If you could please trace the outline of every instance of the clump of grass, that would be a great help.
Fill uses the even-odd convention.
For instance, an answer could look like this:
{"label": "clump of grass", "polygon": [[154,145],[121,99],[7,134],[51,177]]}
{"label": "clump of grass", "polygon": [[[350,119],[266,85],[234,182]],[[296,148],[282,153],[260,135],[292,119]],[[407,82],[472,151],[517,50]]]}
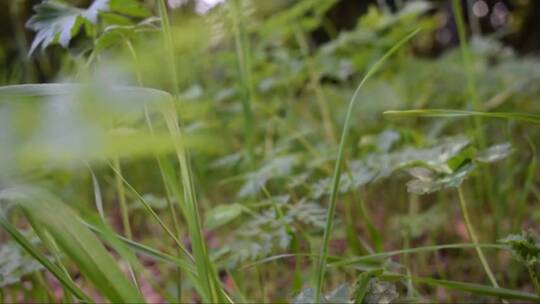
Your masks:
{"label": "clump of grass", "polygon": [[[32,47],[18,46],[22,50],[30,49],[40,68],[32,69],[30,61],[25,62],[26,71],[51,80],[60,55],[62,75],[72,75],[80,84],[41,84],[0,87],[0,226],[21,248],[0,250],[0,297],[6,301],[123,302],[161,301],[225,303],[259,301],[311,303],[327,302],[349,303],[487,300],[538,301],[538,241],[535,233],[512,234],[498,243],[479,243],[533,223],[538,214],[528,211],[539,194],[536,183],[536,128],[527,129],[526,143],[521,137],[523,123],[539,124],[536,101],[540,62],[505,54],[487,38],[481,48],[469,43],[460,1],[452,1],[460,42],[456,57],[418,58],[412,50],[395,56],[420,30],[436,30],[435,6],[427,2],[395,2],[402,10],[392,14],[388,7],[370,7],[351,30],[337,29],[332,9],[343,2],[302,0],[275,13],[272,4],[247,0],[229,0],[201,17],[184,7],[174,12],[165,0],[153,1],[154,17],[149,2],[95,0],[86,9],[51,0],[37,5],[29,26],[38,33]],[[451,243],[458,233],[449,222],[459,220],[447,207],[447,188],[454,188],[470,243]],[[434,120],[377,120],[379,114],[389,108],[430,108],[440,108],[383,112],[388,116],[422,116],[439,118]],[[477,209],[467,202],[481,202],[487,199],[498,206],[480,222],[473,221]],[[507,141],[487,148],[486,143],[501,121],[511,121],[497,137],[507,137]],[[510,253],[526,267],[513,267],[507,258],[488,265],[488,259]],[[517,196],[516,210],[505,215],[505,200]],[[461,183],[470,176],[480,178],[470,193]],[[198,140],[219,146],[214,150],[199,150]],[[350,81],[360,70],[366,73],[355,88]],[[110,75],[126,70],[128,86],[116,85],[126,79]],[[209,21],[214,35],[209,40],[202,25]],[[337,123],[343,124],[338,145],[334,128]],[[484,164],[504,159],[500,167],[488,168]],[[483,223],[494,224],[499,231],[484,231]],[[486,96],[496,96],[484,107],[479,103]],[[423,51],[424,39],[410,49]],[[99,85],[82,83],[95,76]],[[69,51],[48,49],[56,43]],[[61,287],[50,283],[49,271]],[[473,281],[488,276],[485,285]],[[303,288],[311,278],[315,288]],[[460,123],[469,116],[473,125]],[[366,71],[366,63],[378,58]],[[477,256],[481,263],[469,264]],[[536,289],[537,295],[522,291]],[[400,179],[411,178],[404,186]]]}

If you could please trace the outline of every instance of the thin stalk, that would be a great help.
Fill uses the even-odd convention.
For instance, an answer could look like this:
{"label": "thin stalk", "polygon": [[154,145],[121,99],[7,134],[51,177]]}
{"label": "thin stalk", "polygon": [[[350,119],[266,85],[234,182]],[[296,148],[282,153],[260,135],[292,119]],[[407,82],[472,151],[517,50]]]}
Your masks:
{"label": "thin stalk", "polygon": [[[471,53],[468,44],[461,0],[452,0],[452,9],[455,17],[460,43],[460,48],[467,85],[467,89],[471,104],[470,105],[473,111],[481,111],[482,107],[476,89],[476,80],[474,75],[474,71]],[[487,198],[489,201],[495,215],[495,220],[493,226],[495,233],[495,238],[498,238],[498,231],[502,216],[500,205],[496,200],[492,186],[493,184],[490,171],[488,166],[482,167],[483,185],[487,193]],[[483,120],[481,116],[474,116],[474,129],[476,137],[479,142],[479,146],[483,151],[487,146],[487,141],[484,133],[482,130]]]}
{"label": "thin stalk", "polygon": [[254,158],[254,146],[255,142],[254,123],[254,115],[252,107],[252,103],[254,96],[254,94],[251,71],[251,61],[249,49],[249,44],[243,23],[242,10],[240,6],[240,0],[231,0],[229,3],[229,7],[231,12],[233,24],[233,28],[235,39],[235,44],[238,67],[238,71],[240,79],[239,84],[241,90],[244,121],[245,142],[246,142],[248,160],[252,165]]}
{"label": "thin stalk", "polygon": [[[170,188],[168,185],[163,163],[167,160],[161,156],[155,155],[162,180],[165,189],[168,208],[173,222],[173,225],[177,238],[181,237],[180,225],[176,211],[172,203],[174,199]],[[134,63],[136,67],[135,72],[139,86],[143,86],[142,77],[139,68],[139,63],[137,53],[130,40],[126,39],[125,41]],[[182,297],[181,293],[182,287],[182,276],[181,267],[176,267],[177,285],[176,283],[177,292],[176,297],[178,302],[182,302]],[[144,111],[146,123],[152,135],[155,134],[153,125],[148,108],[145,104]],[[181,248],[177,247],[177,254],[178,258],[182,258],[182,252]]]}
{"label": "thin stalk", "polygon": [[462,213],[463,218],[465,222],[468,234],[473,244],[476,245],[475,249],[476,249],[478,256],[485,271],[491,283],[494,287],[499,288],[499,286],[491,269],[486,259],[482,250],[478,245],[479,244],[477,236],[474,230],[470,220],[467,208],[467,204],[462,191],[461,187],[458,187],[457,190],[459,198],[460,206]]}
{"label": "thin stalk", "polygon": [[[67,278],[72,279],[66,267],[62,262],[60,255],[60,250],[52,237],[49,233],[45,231],[46,232],[39,236],[52,254],[58,266],[64,273]],[[71,303],[75,300],[65,286],[62,287],[64,293],[64,297],[67,303]],[[38,234],[38,231],[34,231]]]}
{"label": "thin stalk", "polygon": [[[125,194],[125,188],[121,178],[122,178],[122,174],[119,158],[115,157],[112,164],[117,174],[115,174],[115,181],[116,189],[120,206],[121,217],[125,236],[129,239],[133,239],[131,227],[129,219],[129,212],[127,206]],[[127,260],[128,270],[133,281],[136,287],[140,290],[138,281],[137,276],[134,269],[132,264]]]}
{"label": "thin stalk", "polygon": [[[418,213],[418,196],[414,195],[410,195],[408,205],[408,217],[415,217]],[[411,228],[409,224],[404,230],[404,248],[409,250],[411,243]],[[403,258],[405,267],[406,268],[407,276],[412,277],[411,267],[412,268],[411,262],[410,255],[406,253]],[[414,292],[414,287],[412,279],[407,279],[407,293],[409,297],[412,297]]]}
{"label": "thin stalk", "polygon": [[119,202],[121,214],[121,218],[124,232],[125,236],[129,239],[132,239],[132,232],[129,220],[129,214],[126,201],[124,184],[122,181],[123,177],[122,172],[118,158],[115,158],[112,163],[112,167],[114,168],[115,173],[115,184]]}
{"label": "thin stalk", "polygon": [[[32,286],[33,287],[30,293],[30,297],[27,299],[37,300],[37,302],[52,302],[55,300],[54,293],[49,286],[43,277],[43,273],[39,272],[35,272],[33,275]],[[38,286],[41,286],[42,290],[39,289]]]}
{"label": "thin stalk", "polygon": [[[183,206],[181,199],[178,199],[179,207],[184,213],[190,235],[197,272],[197,277],[202,290],[201,291],[204,302],[232,302],[223,289],[218,278],[217,272],[208,254],[203,232],[202,225],[197,203],[188,153],[182,145],[175,141],[176,154],[180,165],[180,175],[183,191]],[[175,60],[173,50],[173,44],[170,24],[167,13],[166,5],[164,0],[158,0],[159,15],[162,21],[162,31],[165,49],[167,53],[167,65],[169,68],[170,79],[173,81],[172,85],[173,97],[167,106],[163,108],[163,115],[170,133],[175,138],[183,138],[183,133],[179,124],[176,112],[176,105],[175,101],[178,95],[178,79],[176,71],[174,67]],[[176,188],[172,188],[176,196],[181,192]]]}
{"label": "thin stalk", "polygon": [[326,270],[326,266],[329,248],[330,234],[331,236],[336,209],[340,178],[346,140],[349,132],[349,123],[352,115],[352,111],[360,90],[364,84],[382,65],[385,61],[403,45],[421,30],[417,29],[396,44],[379,59],[367,72],[354,92],[348,106],[339,145],[337,158],[336,160],[332,182],[332,188],[327,213],[327,219],[322,243],[320,251],[319,263],[316,267],[316,278],[315,303],[320,302],[320,298]]}
{"label": "thin stalk", "polygon": [[151,207],[137,190],[123,177],[119,171],[110,164],[111,168],[125,185],[129,188],[141,203],[145,209],[158,223],[161,227],[184,253],[188,258],[193,259],[193,258],[189,252],[182,244],[179,240],[165,224],[159,216]]}

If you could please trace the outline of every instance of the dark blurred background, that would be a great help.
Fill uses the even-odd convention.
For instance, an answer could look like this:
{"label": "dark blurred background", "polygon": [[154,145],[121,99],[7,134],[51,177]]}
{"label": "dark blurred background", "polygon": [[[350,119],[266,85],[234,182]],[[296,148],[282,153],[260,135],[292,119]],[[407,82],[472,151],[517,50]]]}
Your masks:
{"label": "dark blurred background", "polygon": [[[61,50],[58,46],[44,54],[31,58],[27,58],[28,47],[34,34],[24,26],[33,12],[31,8],[41,0],[1,0],[0,5],[0,65],[4,73],[0,76],[0,83],[47,81],[54,77],[61,64]],[[504,44],[511,46],[520,54],[538,53],[540,49],[540,1],[528,0],[463,0],[462,3],[470,35],[493,36]],[[359,17],[367,13],[370,6],[376,6],[383,12],[396,12],[410,0],[341,0],[336,2],[326,15],[326,23],[337,32],[355,27]],[[434,39],[417,51],[417,55],[435,57],[456,46],[458,42],[456,27],[452,15],[451,0],[429,2],[433,5],[428,14],[438,15],[438,28],[434,33]],[[168,0],[170,6],[183,13],[202,14],[214,5],[219,4],[220,0]],[[268,16],[294,4],[295,0],[278,0],[274,1],[253,1],[253,4]],[[315,43],[322,43],[329,40],[328,31],[319,28],[309,33]],[[75,6],[86,7],[92,2],[88,0],[74,0],[69,2]],[[154,0],[143,0],[150,7],[154,7]]]}

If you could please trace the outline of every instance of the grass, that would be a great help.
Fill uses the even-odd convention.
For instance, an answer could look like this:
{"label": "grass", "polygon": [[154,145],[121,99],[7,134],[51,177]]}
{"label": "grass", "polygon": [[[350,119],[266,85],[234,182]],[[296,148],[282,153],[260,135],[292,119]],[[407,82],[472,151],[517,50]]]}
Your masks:
{"label": "grass", "polygon": [[329,247],[329,243],[335,215],[337,202],[337,198],[344,154],[344,150],[349,131],[350,118],[352,114],[353,108],[362,87],[367,80],[381,67],[385,60],[398,50],[403,45],[416,35],[421,30],[415,30],[397,43],[382,57],[371,67],[363,78],[354,92],[349,103],[339,144],[335,166],[331,184],[332,186],[328,206],[327,217],[318,265],[317,264],[316,293],[315,302],[319,302],[323,286]]}
{"label": "grass", "polygon": [[[328,303],[540,301],[538,278],[540,255],[539,214],[534,207],[540,198],[537,167],[540,114],[540,59],[506,52],[495,37],[478,36],[471,40],[461,1],[453,1],[451,12],[433,4],[398,2],[399,10],[392,14],[387,7],[371,6],[348,30],[341,29],[331,10],[342,2],[301,0],[289,7],[255,1],[231,0],[200,16],[188,8],[174,9],[164,0],[146,3],[129,0],[117,2],[97,1],[85,8],[49,2],[36,7],[31,24],[38,33],[34,61],[24,61],[26,76],[0,71],[0,87],[0,300],[7,302],[125,302],[224,303],[269,302]],[[441,13],[455,19],[460,47],[446,49],[438,56],[429,56]],[[25,84],[23,79],[45,79],[43,84]],[[30,50],[17,32],[19,50]],[[20,24],[24,15],[12,14]],[[55,79],[70,79],[65,83],[55,83]],[[0,39],[0,63],[4,49]]]}

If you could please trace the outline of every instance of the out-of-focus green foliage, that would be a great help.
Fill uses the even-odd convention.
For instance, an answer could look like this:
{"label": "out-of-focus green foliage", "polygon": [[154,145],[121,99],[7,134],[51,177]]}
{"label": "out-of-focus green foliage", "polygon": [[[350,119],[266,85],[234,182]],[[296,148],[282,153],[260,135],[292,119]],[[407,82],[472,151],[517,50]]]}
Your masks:
{"label": "out-of-focus green foliage", "polygon": [[[24,284],[43,291],[43,301],[70,301],[68,290],[80,290],[97,301],[139,301],[167,302],[226,301],[240,302],[261,301],[312,303],[318,298],[312,264],[317,262],[325,231],[332,229],[321,303],[388,303],[394,301],[487,301],[487,297],[538,300],[530,291],[534,285],[521,268],[510,267],[509,251],[530,265],[535,260],[531,234],[507,237],[502,246],[490,243],[521,228],[538,226],[532,211],[540,195],[534,145],[539,142],[540,132],[536,125],[540,111],[540,60],[534,56],[521,56],[499,39],[511,24],[492,35],[471,35],[469,45],[480,108],[471,112],[467,76],[458,48],[449,48],[436,57],[429,50],[454,20],[446,7],[434,1],[396,1],[394,13],[385,5],[367,5],[351,27],[341,28],[334,12],[345,1],[331,0],[271,1],[229,0],[201,13],[199,1],[168,1],[167,15],[160,14],[159,1],[98,0],[90,1],[36,1],[33,16],[15,15],[35,36],[19,35],[18,61],[21,71],[0,70],[0,82],[21,85],[0,87],[0,194],[19,185],[32,185],[19,191],[24,200],[19,210],[5,196],[1,206],[8,224],[36,232],[43,245],[26,247],[55,262],[44,266],[63,282],[59,288],[51,282],[42,267],[20,267],[28,257],[0,240],[0,283],[4,282],[4,300],[35,301]],[[332,175],[348,103],[360,79],[379,61],[378,70],[360,89],[350,114],[350,131],[343,144],[343,160],[336,191],[336,221],[328,228],[327,202],[332,193]],[[489,287],[473,250],[483,251],[501,287]],[[465,196],[479,242],[470,234],[470,220],[457,214]],[[470,116],[479,117],[486,142],[482,143]],[[396,43],[418,28],[423,30],[398,49]],[[23,79],[44,79],[51,83],[22,85]],[[0,62],[11,51],[0,48]],[[66,290],[59,296],[48,289]]]}

